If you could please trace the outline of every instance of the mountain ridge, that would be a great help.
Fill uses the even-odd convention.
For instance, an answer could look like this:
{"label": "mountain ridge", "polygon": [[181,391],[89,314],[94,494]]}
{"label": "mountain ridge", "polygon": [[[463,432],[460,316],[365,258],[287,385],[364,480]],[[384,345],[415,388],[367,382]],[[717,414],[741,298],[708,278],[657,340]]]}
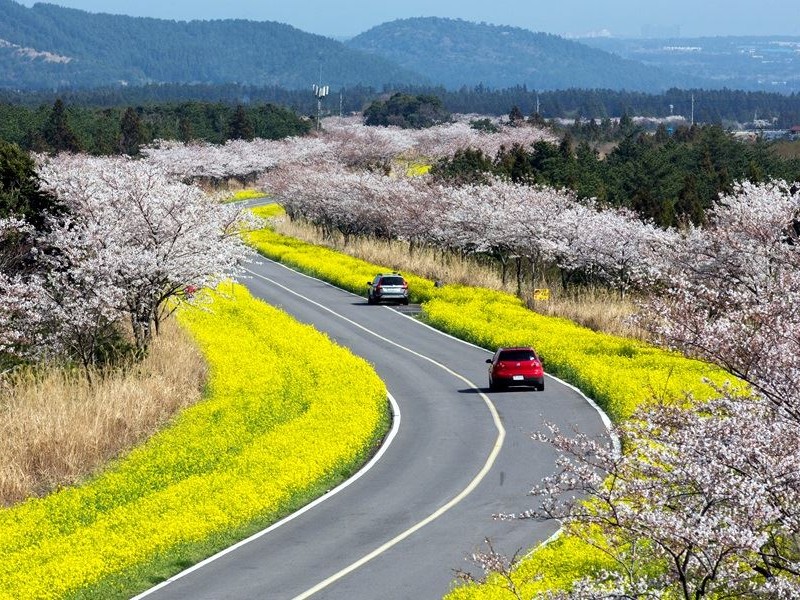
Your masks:
{"label": "mountain ridge", "polygon": [[655,93],[671,88],[719,88],[725,81],[697,68],[682,70],[646,61],[647,56],[612,52],[591,43],[505,25],[496,25],[436,17],[401,19],[378,25],[344,42],[305,32],[284,23],[238,19],[180,21],[89,12],[41,2],[29,8],[13,0],[0,0],[0,88],[15,90],[85,89],[107,86],[165,84],[233,84],[301,90],[321,81],[333,90],[360,85],[378,89],[412,85],[441,86],[452,90],[478,85],[498,89],[520,86],[543,91],[574,88],[620,90]]}
{"label": "mountain ridge", "polygon": [[278,85],[292,89],[307,87],[318,80],[321,65],[330,84],[341,86],[361,83],[370,85],[427,83],[425,78],[385,60],[347,47],[329,38],[304,32],[289,25],[270,21],[227,20],[209,21],[177,21],[89,12],[42,3],[27,8],[11,0],[0,0],[0,37],[11,44],[73,58],[68,64],[48,65],[26,63],[10,48],[0,48],[0,87],[87,87],[112,84],[185,83],[245,83],[257,85]]}
{"label": "mountain ridge", "polygon": [[452,89],[467,85],[482,84],[491,87],[506,87],[521,85],[543,90],[571,88],[599,88],[653,91],[677,86],[700,85],[700,80],[663,71],[556,35],[532,31],[512,26],[495,25],[437,17],[418,17],[392,21],[374,27],[348,41],[349,47],[376,54],[407,68],[424,62],[427,77]]}

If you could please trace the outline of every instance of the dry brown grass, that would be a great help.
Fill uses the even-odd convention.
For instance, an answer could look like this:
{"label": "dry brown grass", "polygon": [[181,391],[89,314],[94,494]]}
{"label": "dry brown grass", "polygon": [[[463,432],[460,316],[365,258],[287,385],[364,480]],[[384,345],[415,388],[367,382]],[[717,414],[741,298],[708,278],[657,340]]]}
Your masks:
{"label": "dry brown grass", "polygon": [[645,340],[647,334],[631,323],[631,317],[636,309],[633,302],[618,292],[603,288],[583,287],[572,293],[566,293],[556,286],[549,302],[528,303],[530,307],[544,315],[566,318],[593,330],[620,336]]}
{"label": "dry brown grass", "polygon": [[[343,237],[325,238],[317,228],[301,221],[290,221],[287,216],[273,220],[277,232],[312,243],[326,246],[367,261],[383,265],[397,270],[410,272],[445,283],[455,283],[483,287],[517,293],[514,269],[510,267],[504,284],[500,268],[496,262],[435,251],[430,248],[415,248],[411,253],[408,242],[390,241],[368,238],[351,238],[345,245]],[[567,290],[563,289],[560,282],[540,280],[535,287],[550,289],[550,301],[532,302],[530,289],[522,293],[531,308],[543,314],[566,318],[596,331],[643,339],[645,334],[631,325],[628,320],[635,310],[634,303],[622,294],[613,290],[597,287],[577,287]]]}
{"label": "dry brown grass", "polygon": [[189,337],[173,320],[167,320],[144,361],[126,369],[120,369],[112,373],[92,373],[91,382],[83,371],[67,372],[57,369],[20,371],[0,381],[0,505],[10,505],[31,496],[40,496],[58,487],[79,481],[128,449],[141,442],[165,424],[178,410],[199,400],[206,377],[206,365],[201,354]]}

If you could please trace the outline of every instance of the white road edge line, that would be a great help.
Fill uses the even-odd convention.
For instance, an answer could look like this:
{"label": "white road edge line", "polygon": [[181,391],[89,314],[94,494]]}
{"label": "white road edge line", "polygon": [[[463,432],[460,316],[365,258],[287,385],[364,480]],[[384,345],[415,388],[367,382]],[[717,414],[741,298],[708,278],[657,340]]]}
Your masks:
{"label": "white road edge line", "polygon": [[398,432],[401,420],[401,415],[398,404],[393,396],[387,392],[387,397],[392,408],[392,426],[383,443],[376,454],[355,474],[350,478],[302,508],[270,526],[182,571],[157,585],[134,597],[130,600],[138,600],[158,591],[172,583],[235,551],[239,548],[271,532],[311,510],[321,503],[342,491],[354,483],[372,469],[388,449]]}
{"label": "white road edge line", "polygon": [[[437,518],[459,503],[474,490],[489,472],[501,450],[506,433],[496,408],[488,397],[471,381],[434,360],[388,339],[328,308],[264,276],[249,269],[244,269],[249,273],[273,284],[368,333],[431,363],[441,368],[477,390],[490,412],[495,426],[498,431],[498,436],[484,466],[463,491],[424,520],[400,534],[363,558],[323,581],[294,599],[299,600],[306,598],[323,589],[387,550]],[[131,600],[140,600],[160,590],[178,580],[235,551],[239,548],[273,531],[309,511],[321,503],[354,483],[375,465],[387,450],[398,432],[401,419],[399,406],[394,397],[387,390],[387,395],[393,409],[393,425],[383,445],[368,463],[352,477],[338,486],[294,513],[263,530],[225,549],[132,598]]]}
{"label": "white road edge line", "polygon": [[[578,388],[570,383],[550,374],[544,373],[547,377],[556,381],[572,390],[576,393],[597,412],[610,437],[615,454],[621,454],[621,442],[607,413],[591,398],[586,395]],[[338,290],[359,298],[364,297],[339,287],[331,283],[301,272],[289,266],[258,254],[258,260],[264,260],[296,273],[304,277],[315,280]],[[466,345],[491,353],[492,352],[475,344],[456,337],[448,333],[435,328],[424,322],[403,313],[395,311],[399,315],[410,320],[439,334]],[[529,550],[524,556],[529,556],[540,548],[548,545],[562,535],[564,527],[560,527],[552,535]],[[309,596],[298,596],[292,600],[301,600]],[[480,395],[488,400],[481,391]],[[247,269],[250,273],[254,272]]]}
{"label": "white road edge line", "polygon": [[293,600],[304,600],[327,587],[404,540],[420,529],[429,524],[458,504],[472,492],[488,474],[501,450],[506,434],[498,412],[490,399],[473,382],[441,363],[379,334],[319,303],[267,277],[249,269],[244,269],[250,274],[276,286],[343,320],[353,326],[381,340],[428,362],[452,375],[477,391],[490,412],[498,434],[491,451],[480,471],[461,492],[426,518],[393,538],[352,564],[329,577],[310,589],[293,598]]}
{"label": "white road edge line", "polygon": [[[621,443],[618,436],[614,430],[613,424],[608,415],[593,399],[587,396],[577,387],[551,374],[545,373],[546,377],[554,380],[574,391],[597,412],[611,439],[613,448],[617,454],[621,454]],[[492,351],[438,329],[418,319],[398,311],[393,312],[421,326],[453,340],[491,354]],[[337,286],[331,283],[309,275],[282,263],[258,254],[256,259],[267,261],[275,265],[294,272],[302,276],[322,283],[339,291],[347,293],[357,298],[363,299],[363,296]]]}

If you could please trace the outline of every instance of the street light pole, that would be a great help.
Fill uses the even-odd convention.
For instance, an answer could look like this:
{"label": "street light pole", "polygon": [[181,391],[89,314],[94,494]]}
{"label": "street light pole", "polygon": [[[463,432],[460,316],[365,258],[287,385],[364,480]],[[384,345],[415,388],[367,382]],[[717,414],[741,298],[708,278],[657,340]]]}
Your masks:
{"label": "street light pole", "polygon": [[317,130],[319,131],[321,127],[320,123],[321,119],[321,103],[322,99],[328,95],[329,91],[329,86],[323,86],[315,84],[312,87],[313,93],[317,100]]}

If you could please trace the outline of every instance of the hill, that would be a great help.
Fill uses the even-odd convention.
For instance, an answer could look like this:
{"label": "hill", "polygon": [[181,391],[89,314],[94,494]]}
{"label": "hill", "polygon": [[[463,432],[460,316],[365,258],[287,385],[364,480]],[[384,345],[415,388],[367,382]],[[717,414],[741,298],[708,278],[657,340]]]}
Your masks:
{"label": "hill", "polygon": [[690,76],[677,75],[550,34],[532,32],[521,28],[473,23],[461,20],[428,17],[397,20],[374,27],[347,42],[349,47],[371,53],[392,61],[407,69],[422,72],[429,80],[452,89],[480,84],[496,88],[524,85],[540,90],[580,88],[624,89],[642,91],[658,91],[672,87],[701,87],[703,82]]}
{"label": "hill", "polygon": [[334,89],[355,84],[373,85],[426,83],[424,78],[385,59],[358,51],[332,39],[307,33],[282,23],[239,20],[196,21],[184,22],[93,13],[46,4],[35,4],[31,9],[11,0],[0,0],[0,87],[19,89],[42,89],[58,87],[86,87],[117,84],[178,83],[242,83],[291,89],[308,88],[319,79],[321,68],[324,81]]}

